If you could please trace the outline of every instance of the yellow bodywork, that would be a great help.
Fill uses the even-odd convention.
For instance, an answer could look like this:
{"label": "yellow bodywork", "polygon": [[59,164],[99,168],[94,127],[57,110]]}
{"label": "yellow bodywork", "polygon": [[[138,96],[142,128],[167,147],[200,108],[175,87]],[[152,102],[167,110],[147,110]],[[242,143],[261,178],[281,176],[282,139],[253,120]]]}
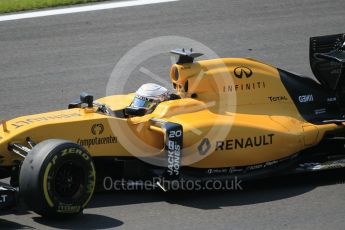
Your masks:
{"label": "yellow bodywork", "polygon": [[[152,122],[152,118],[177,123],[183,125],[183,138],[182,165],[187,165],[198,168],[214,168],[253,165],[280,159],[294,154],[304,149],[317,145],[321,140],[326,132],[344,128],[335,124],[317,125],[309,123],[302,118],[284,86],[276,68],[252,59],[236,58],[223,58],[181,65],[177,64],[172,66],[170,77],[174,87],[182,99],[167,101],[160,103],[153,113],[140,117],[122,118],[106,115],[96,111],[97,108],[77,108],[21,117],[6,122],[0,126],[0,164],[4,166],[16,164],[21,159],[8,150],[8,144],[12,142],[26,144],[27,136],[37,143],[47,139],[66,139],[83,145],[93,157],[108,156],[125,156],[150,157],[164,154],[164,131]],[[104,103],[113,110],[121,110],[130,104],[134,96],[134,93],[126,95],[116,95],[98,99],[97,102]],[[205,140],[210,141],[206,152],[200,153],[200,149]]]}

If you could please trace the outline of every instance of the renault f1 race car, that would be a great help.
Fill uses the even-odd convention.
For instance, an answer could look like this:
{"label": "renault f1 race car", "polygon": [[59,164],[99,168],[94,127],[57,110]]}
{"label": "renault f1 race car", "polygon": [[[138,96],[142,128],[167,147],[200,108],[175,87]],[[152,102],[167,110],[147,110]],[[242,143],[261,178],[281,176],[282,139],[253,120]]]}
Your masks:
{"label": "renault f1 race car", "polygon": [[[218,179],[226,180],[236,177],[247,179],[283,174],[315,171],[345,167],[345,34],[339,34],[310,38],[310,61],[312,70],[318,81],[289,72],[250,58],[225,58],[197,61],[193,59],[202,55],[191,50],[179,49],[171,51],[179,56],[177,63],[171,66],[170,78],[176,94],[170,94],[170,99],[160,103],[149,114],[145,107],[130,107],[136,94],[114,95],[94,101],[93,97],[85,92],[65,110],[21,117],[2,122],[0,129],[0,178],[10,178],[11,186],[0,186],[0,207],[7,208],[16,200],[16,193],[35,212],[44,216],[71,216],[80,213],[87,205],[96,189],[106,177],[130,180],[143,180],[149,178],[160,178],[166,181]],[[157,186],[165,190],[165,184],[157,181]]]}

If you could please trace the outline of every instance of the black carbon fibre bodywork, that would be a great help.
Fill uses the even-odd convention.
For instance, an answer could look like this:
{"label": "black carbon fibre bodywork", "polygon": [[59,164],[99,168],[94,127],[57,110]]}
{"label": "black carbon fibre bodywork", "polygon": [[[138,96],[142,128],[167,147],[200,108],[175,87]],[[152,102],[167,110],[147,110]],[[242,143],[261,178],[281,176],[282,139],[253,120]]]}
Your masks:
{"label": "black carbon fibre bodywork", "polygon": [[294,74],[280,69],[278,69],[280,76],[281,80],[297,108],[302,117],[310,123],[319,124],[323,123],[323,121],[328,120],[343,119],[341,108],[341,106],[339,103],[339,96],[336,95],[336,92],[321,85],[312,79]]}

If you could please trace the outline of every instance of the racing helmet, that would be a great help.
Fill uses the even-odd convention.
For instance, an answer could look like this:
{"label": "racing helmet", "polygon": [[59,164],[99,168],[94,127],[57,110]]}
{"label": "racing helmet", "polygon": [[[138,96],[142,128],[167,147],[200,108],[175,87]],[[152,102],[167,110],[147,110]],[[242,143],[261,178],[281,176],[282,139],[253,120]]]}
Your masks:
{"label": "racing helmet", "polygon": [[142,85],[136,92],[136,94],[130,106],[131,107],[142,108],[146,108],[147,112],[148,113],[152,112],[159,103],[168,100],[168,90],[164,87],[154,83],[149,83]]}

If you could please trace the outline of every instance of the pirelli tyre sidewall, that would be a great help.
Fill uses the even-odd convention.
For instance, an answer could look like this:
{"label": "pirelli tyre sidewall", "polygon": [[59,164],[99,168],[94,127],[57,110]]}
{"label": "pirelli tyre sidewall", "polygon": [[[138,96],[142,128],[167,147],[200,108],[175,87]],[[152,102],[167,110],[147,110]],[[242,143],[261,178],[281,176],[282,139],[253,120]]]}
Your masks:
{"label": "pirelli tyre sidewall", "polygon": [[60,217],[73,216],[79,214],[88,204],[93,194],[96,180],[95,169],[92,159],[88,152],[82,147],[74,143],[63,140],[46,140],[35,146],[25,159],[20,170],[19,185],[19,192],[20,196],[31,209],[42,216],[55,217]]}

